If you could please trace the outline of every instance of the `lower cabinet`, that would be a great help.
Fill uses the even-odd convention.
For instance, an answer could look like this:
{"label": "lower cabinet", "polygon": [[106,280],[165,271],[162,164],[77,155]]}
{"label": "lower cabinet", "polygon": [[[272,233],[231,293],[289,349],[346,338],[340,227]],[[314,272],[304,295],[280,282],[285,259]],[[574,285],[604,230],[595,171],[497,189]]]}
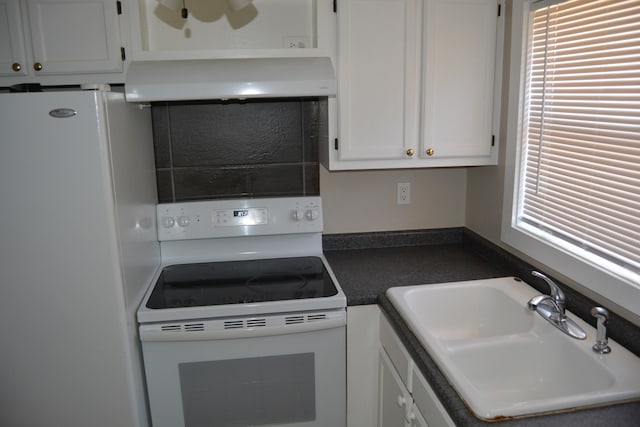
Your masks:
{"label": "lower cabinet", "polygon": [[413,427],[427,427],[428,425],[416,405],[411,394],[397,372],[385,350],[381,348],[379,351],[379,407],[378,427],[398,426]]}
{"label": "lower cabinet", "polygon": [[383,313],[377,305],[363,305],[347,307],[347,427],[354,427],[451,427],[455,425],[422,374]]}
{"label": "lower cabinet", "polygon": [[378,384],[379,397],[378,412],[379,427],[399,426],[410,427],[454,427],[455,425],[433,391],[384,315],[381,314],[379,328],[380,338]]}

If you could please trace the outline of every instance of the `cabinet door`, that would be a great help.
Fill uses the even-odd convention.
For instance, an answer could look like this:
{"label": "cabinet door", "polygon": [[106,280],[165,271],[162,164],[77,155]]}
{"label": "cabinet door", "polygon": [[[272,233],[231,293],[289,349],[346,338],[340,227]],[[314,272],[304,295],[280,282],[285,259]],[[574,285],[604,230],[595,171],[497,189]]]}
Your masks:
{"label": "cabinet door", "polygon": [[419,26],[420,7],[417,0],[342,0],[338,5],[338,110],[339,160],[365,160],[410,158],[406,151],[417,148],[419,125]]}
{"label": "cabinet door", "polygon": [[416,405],[414,404],[412,408],[412,411],[410,417],[410,426],[413,427],[429,427],[424,417]]}
{"label": "cabinet door", "polygon": [[22,20],[19,0],[0,0],[0,76],[19,76],[27,74],[24,38],[22,31]]}
{"label": "cabinet door", "polygon": [[379,353],[379,408],[378,427],[401,426],[406,426],[413,404],[412,398],[395,369],[384,349],[380,348]]}
{"label": "cabinet door", "polygon": [[490,156],[492,147],[494,77],[498,12],[498,0],[425,0],[424,23],[424,78],[422,146],[421,157],[429,158]]}
{"label": "cabinet door", "polygon": [[33,61],[31,65],[37,74],[60,74],[114,72],[122,71],[122,62],[120,48],[119,26],[116,1],[112,0],[27,0],[32,39]]}
{"label": "cabinet door", "polygon": [[414,412],[420,414],[431,427],[455,427],[455,423],[451,419],[446,410],[427,381],[415,365],[413,365],[411,377],[412,391],[412,397],[414,401]]}

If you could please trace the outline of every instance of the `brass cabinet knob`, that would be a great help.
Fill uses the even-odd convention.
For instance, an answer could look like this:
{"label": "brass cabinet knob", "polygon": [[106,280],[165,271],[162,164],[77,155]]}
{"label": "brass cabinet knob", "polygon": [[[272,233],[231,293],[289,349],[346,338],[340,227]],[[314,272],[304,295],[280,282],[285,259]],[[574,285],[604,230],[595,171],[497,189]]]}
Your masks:
{"label": "brass cabinet knob", "polygon": [[410,148],[406,151],[407,156],[412,157],[414,154],[414,149]]}
{"label": "brass cabinet knob", "polygon": [[41,63],[39,62],[35,62],[33,65],[33,69],[36,71],[38,71],[42,70],[43,67]]}
{"label": "brass cabinet knob", "polygon": [[434,150],[433,148],[429,148],[426,150],[426,154],[429,156],[433,156],[434,154]]}
{"label": "brass cabinet knob", "polygon": [[20,63],[14,62],[11,67],[14,72],[18,72],[21,71],[22,68]]}

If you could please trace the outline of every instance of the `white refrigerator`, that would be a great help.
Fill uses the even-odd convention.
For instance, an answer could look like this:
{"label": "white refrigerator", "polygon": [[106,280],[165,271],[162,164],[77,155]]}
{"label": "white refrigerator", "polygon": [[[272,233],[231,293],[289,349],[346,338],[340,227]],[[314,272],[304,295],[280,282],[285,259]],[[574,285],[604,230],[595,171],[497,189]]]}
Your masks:
{"label": "white refrigerator", "polygon": [[122,94],[102,89],[35,93],[0,93],[0,426],[129,427],[148,426],[148,421],[135,311],[160,261],[155,220],[156,191],[152,139],[149,109],[126,103]]}

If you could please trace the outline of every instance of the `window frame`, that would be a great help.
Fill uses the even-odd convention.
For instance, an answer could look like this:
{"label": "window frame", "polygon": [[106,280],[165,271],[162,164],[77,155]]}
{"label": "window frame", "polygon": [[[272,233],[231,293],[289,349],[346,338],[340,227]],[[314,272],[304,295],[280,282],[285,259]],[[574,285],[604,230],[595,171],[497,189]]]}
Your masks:
{"label": "window frame", "polygon": [[517,223],[518,198],[521,188],[520,179],[521,139],[524,125],[523,114],[526,79],[528,16],[531,5],[535,0],[513,0],[512,7],[510,65],[509,73],[508,114],[507,119],[504,193],[501,232],[501,241],[584,287],[634,314],[640,314],[640,284],[638,278],[620,271],[613,273],[617,269],[594,255],[587,252],[576,254],[570,252],[560,239],[554,239],[551,235],[543,236],[534,227]]}

